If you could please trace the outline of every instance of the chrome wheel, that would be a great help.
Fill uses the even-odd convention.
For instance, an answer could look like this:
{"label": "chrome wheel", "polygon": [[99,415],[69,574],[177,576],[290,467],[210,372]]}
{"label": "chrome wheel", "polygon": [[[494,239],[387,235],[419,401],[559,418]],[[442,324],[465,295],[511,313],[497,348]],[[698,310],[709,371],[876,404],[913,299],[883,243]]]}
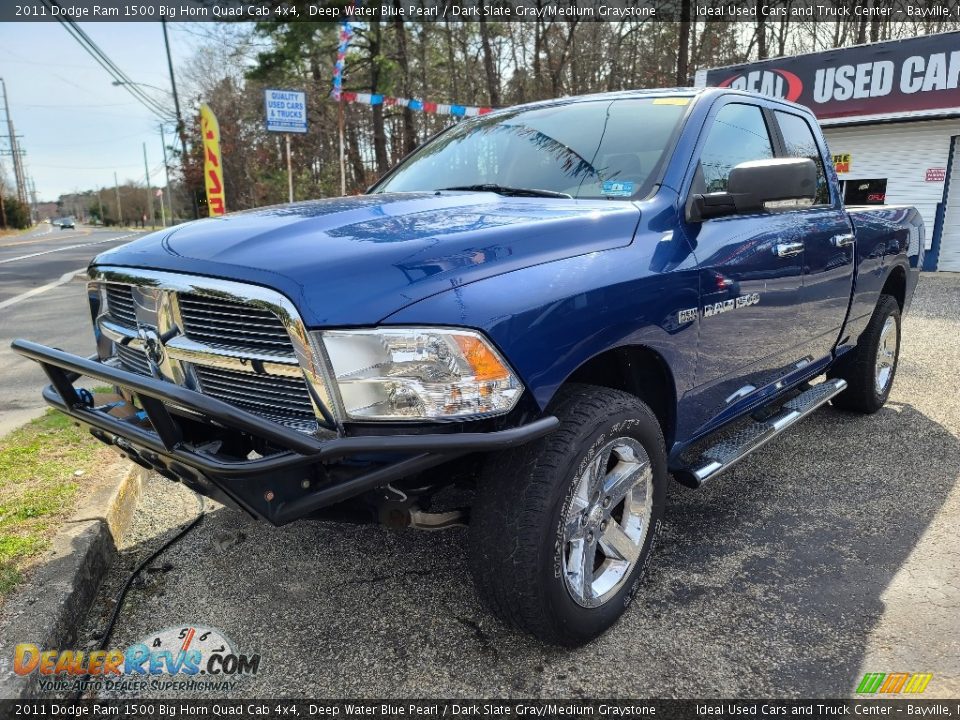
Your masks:
{"label": "chrome wheel", "polygon": [[584,607],[597,607],[611,599],[627,580],[639,559],[649,528],[653,504],[653,477],[650,459],[642,445],[633,438],[622,437],[605,444],[579,479],[565,518],[564,533],[563,570],[566,587],[576,603]]}
{"label": "chrome wheel", "polygon": [[887,389],[891,381],[897,360],[898,338],[895,318],[891,316],[886,319],[881,330],[876,356],[875,375],[875,385],[877,394],[882,395]]}

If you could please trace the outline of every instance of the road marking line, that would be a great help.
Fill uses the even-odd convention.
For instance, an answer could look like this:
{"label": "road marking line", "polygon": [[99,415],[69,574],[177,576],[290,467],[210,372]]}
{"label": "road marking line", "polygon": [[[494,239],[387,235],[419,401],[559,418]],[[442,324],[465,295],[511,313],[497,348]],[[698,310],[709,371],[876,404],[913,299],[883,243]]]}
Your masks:
{"label": "road marking line", "polygon": [[12,242],[0,243],[0,249],[18,246],[32,243],[47,242],[54,239],[69,239],[91,235],[93,231],[87,230],[64,234],[59,234],[54,238],[48,238],[49,232],[30,234],[24,239]]}
{"label": "road marking line", "polygon": [[[50,234],[51,227],[48,225],[46,230],[40,232],[33,230],[18,236],[26,240],[16,240],[13,242],[0,243],[0,248],[13,247],[16,245],[26,245],[33,242],[46,242],[52,238],[45,237]],[[60,233],[56,234],[61,240],[65,238],[80,237],[84,235],[88,235],[94,231],[87,229],[79,230],[75,230],[71,233],[64,234]]]}
{"label": "road marking line", "polygon": [[80,269],[63,274],[59,279],[38,287],[32,289],[19,295],[0,302],[0,311],[30,298],[70,282],[75,276],[86,271],[85,267]]}
{"label": "road marking line", "polygon": [[140,233],[129,233],[129,234],[88,243],[78,244],[51,249],[8,259],[0,260],[0,265],[6,264],[49,254],[74,249],[116,241],[137,235]]}

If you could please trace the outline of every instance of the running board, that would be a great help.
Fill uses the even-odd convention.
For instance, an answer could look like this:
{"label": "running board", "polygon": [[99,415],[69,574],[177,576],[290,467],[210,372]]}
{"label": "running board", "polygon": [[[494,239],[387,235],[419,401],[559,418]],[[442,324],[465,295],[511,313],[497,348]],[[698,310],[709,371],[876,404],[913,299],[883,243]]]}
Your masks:
{"label": "running board", "polygon": [[782,405],[781,411],[762,422],[754,422],[705,450],[695,463],[671,471],[677,481],[686,486],[696,488],[725,471],[843,391],[847,386],[846,380],[832,379],[812,387]]}

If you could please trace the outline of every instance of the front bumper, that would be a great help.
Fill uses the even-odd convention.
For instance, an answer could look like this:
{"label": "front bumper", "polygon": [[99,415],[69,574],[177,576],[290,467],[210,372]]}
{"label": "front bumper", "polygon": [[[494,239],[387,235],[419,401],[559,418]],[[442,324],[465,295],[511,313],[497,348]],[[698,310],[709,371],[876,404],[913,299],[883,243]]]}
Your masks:
{"label": "front bumper", "polygon": [[[87,359],[25,340],[15,340],[11,347],[16,352],[40,364],[52,384],[42,391],[45,401],[87,427],[96,438],[119,449],[133,461],[210,496],[280,526],[316,511],[467,454],[511,448],[547,435],[560,425],[556,417],[547,416],[521,426],[493,432],[339,437],[324,439],[300,433],[211,397],[171,383],[109,366],[95,359]],[[215,443],[198,444],[187,437],[194,421],[187,416],[229,432],[241,434],[270,446],[274,451],[254,459],[240,458],[219,452]],[[81,377],[89,377],[122,389],[136,398],[143,412],[130,418],[118,418],[104,408],[91,405],[73,385]],[[392,461],[350,463],[350,461],[393,455]]]}

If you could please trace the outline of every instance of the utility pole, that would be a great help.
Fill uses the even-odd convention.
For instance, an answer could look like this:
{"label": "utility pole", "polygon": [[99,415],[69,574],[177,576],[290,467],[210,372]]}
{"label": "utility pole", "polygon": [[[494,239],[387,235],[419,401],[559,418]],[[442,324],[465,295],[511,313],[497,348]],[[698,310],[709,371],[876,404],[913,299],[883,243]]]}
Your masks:
{"label": "utility pole", "polygon": [[117,176],[116,172],[114,172],[115,183],[116,199],[117,203],[118,225],[123,226],[123,220],[121,202],[119,187]]}
{"label": "utility pole", "polygon": [[341,188],[341,196],[346,196],[345,163],[344,134],[345,136],[344,122],[344,110],[342,96],[338,101],[338,115],[339,137],[339,157]]}
{"label": "utility pole", "polygon": [[293,191],[292,166],[291,159],[291,151],[290,134],[285,132],[286,156],[288,180],[288,202],[293,203],[294,198]]}
{"label": "utility pole", "polygon": [[33,223],[39,222],[39,218],[37,196],[35,184],[32,176],[29,180],[31,203],[31,219]]}
{"label": "utility pole", "polygon": [[[162,18],[161,23],[169,71],[172,93],[177,121],[177,131],[179,136],[182,149],[182,163],[185,170],[188,159],[185,124],[183,120],[178,96],[166,22],[166,20]],[[199,211],[194,201],[194,217],[199,219]]]}
{"label": "utility pole", "polygon": [[[152,192],[150,185],[150,178],[147,157],[146,144],[144,141],[143,146],[143,150],[145,169],[147,200],[148,215],[150,219],[151,227],[154,227]],[[144,224],[144,230],[145,228],[145,222]]]}
{"label": "utility pole", "polygon": [[17,189],[17,196],[19,201],[23,204],[28,206],[29,204],[20,151],[18,144],[14,126],[10,112],[9,104],[4,80],[0,77],[0,87],[2,87],[2,91],[10,144],[11,152],[13,159],[14,172]]}
{"label": "utility pole", "polygon": [[[174,216],[172,206],[172,197],[171,184],[169,172],[169,164],[167,158],[166,146],[165,141],[165,136],[162,121],[159,126],[162,145],[162,149],[163,155],[166,180],[166,193],[171,225],[174,224]],[[161,196],[161,205],[163,201]]]}
{"label": "utility pole", "polygon": [[4,195],[6,191],[5,182],[5,171],[2,163],[0,163],[0,222],[2,222],[3,229],[7,229],[7,222]]}

